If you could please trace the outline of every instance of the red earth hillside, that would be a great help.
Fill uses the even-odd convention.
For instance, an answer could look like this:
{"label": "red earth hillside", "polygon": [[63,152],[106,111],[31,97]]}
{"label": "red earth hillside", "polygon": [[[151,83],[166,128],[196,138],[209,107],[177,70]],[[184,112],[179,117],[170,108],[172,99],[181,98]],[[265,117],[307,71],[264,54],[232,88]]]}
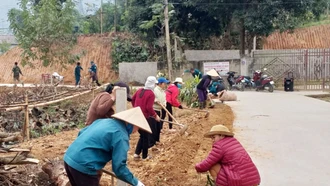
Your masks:
{"label": "red earth hillside", "polygon": [[[111,65],[112,61],[111,56],[111,42],[112,38],[108,35],[97,35],[79,36],[77,44],[72,51],[73,54],[81,54],[80,61],[82,66],[84,70],[82,72],[82,77],[87,76],[89,67],[92,60],[97,64],[99,70],[98,75],[101,82],[107,82],[115,80],[118,78],[117,74],[111,69]],[[42,74],[47,73],[52,74],[53,72],[57,72],[61,75],[65,77],[64,80],[66,84],[74,84],[74,72],[75,64],[68,64],[66,68],[60,66],[44,67],[41,61],[36,60],[31,62],[34,64],[35,68],[33,68],[28,65],[23,67],[20,65],[23,75],[22,80],[26,83],[40,83]],[[0,83],[13,83],[11,71],[15,62],[21,62],[21,55],[22,51],[19,47],[15,47],[4,54],[0,56]]]}

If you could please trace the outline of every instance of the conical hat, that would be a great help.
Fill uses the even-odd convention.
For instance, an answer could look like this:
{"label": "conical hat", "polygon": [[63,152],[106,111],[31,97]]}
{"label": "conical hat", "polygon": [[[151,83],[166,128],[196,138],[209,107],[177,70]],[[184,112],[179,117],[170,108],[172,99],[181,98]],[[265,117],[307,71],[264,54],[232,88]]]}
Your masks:
{"label": "conical hat", "polygon": [[112,115],[112,117],[126,122],[130,124],[134,125],[150,133],[152,133],[152,132],[148,123],[140,108],[141,107],[135,107],[121,112],[115,113],[117,114]]}
{"label": "conical hat", "polygon": [[215,76],[219,76],[219,75],[216,70],[212,69],[210,71],[206,72],[207,75],[217,77]]}

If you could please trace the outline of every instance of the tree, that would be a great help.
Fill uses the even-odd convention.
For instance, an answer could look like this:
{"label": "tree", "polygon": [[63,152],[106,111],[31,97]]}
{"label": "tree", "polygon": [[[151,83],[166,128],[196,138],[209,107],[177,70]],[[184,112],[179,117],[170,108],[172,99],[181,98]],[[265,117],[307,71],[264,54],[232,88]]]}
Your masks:
{"label": "tree", "polygon": [[4,41],[0,43],[0,54],[7,52],[10,48],[11,45],[9,45],[11,44],[5,41]]}
{"label": "tree", "polygon": [[11,9],[8,14],[11,29],[13,30],[14,34],[17,39],[20,46],[23,50],[22,57],[22,65],[28,64],[30,60],[39,59],[43,61],[43,65],[47,66],[57,62],[64,64],[67,62],[74,62],[74,57],[69,53],[76,41],[76,35],[73,34],[74,24],[76,20],[74,16],[74,8],[75,6],[72,0],[67,0],[62,4],[57,0],[40,0],[37,4],[33,5],[33,0],[20,0],[20,10],[15,9]]}

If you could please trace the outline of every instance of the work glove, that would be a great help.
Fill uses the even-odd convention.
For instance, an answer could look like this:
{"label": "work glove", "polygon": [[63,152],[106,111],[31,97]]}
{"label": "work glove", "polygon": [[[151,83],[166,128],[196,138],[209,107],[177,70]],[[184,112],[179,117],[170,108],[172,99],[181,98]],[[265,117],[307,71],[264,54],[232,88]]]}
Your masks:
{"label": "work glove", "polygon": [[182,109],[183,109],[182,105],[181,105],[177,108]]}
{"label": "work glove", "polygon": [[139,180],[137,186],[146,186],[140,181]]}

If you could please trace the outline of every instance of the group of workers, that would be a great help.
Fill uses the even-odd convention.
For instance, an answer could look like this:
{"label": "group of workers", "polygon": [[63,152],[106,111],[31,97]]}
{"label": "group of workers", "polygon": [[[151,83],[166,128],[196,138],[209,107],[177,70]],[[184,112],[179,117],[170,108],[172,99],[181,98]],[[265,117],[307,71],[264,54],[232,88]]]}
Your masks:
{"label": "group of workers", "polygon": [[[160,142],[160,134],[163,127],[163,122],[167,112],[170,114],[167,120],[172,121],[172,107],[183,108],[178,98],[181,86],[184,84],[182,78],[178,77],[172,83],[164,77],[157,78],[153,76],[149,76],[146,81],[144,87],[139,89],[131,98],[130,94],[130,90],[127,84],[123,82],[118,82],[107,86],[104,92],[99,93],[92,102],[87,112],[86,127],[81,130],[76,138],[66,151],[64,157],[64,165],[67,175],[72,186],[98,186],[102,175],[102,170],[110,160],[112,163],[112,169],[115,175],[120,179],[134,186],[145,186],[142,182],[135,177],[127,167],[127,153],[129,149],[129,140],[132,133],[138,131],[140,135],[133,158],[145,160],[152,158],[148,153],[148,149]],[[256,186],[260,184],[260,176],[257,168],[243,146],[234,138],[234,134],[225,125],[214,125],[204,137],[211,138],[213,142],[212,148],[206,159],[195,165],[196,171],[200,173],[209,171],[214,180],[216,185],[227,186]],[[225,88],[216,80],[219,75],[216,70],[210,70],[204,75],[197,69],[189,69],[193,77],[198,77],[200,81],[196,88],[201,109],[205,108],[207,99],[208,89],[210,93],[216,95]],[[127,92],[127,101],[132,103],[133,108],[128,110],[116,113],[113,108],[116,101],[116,90],[120,87],[125,87]],[[100,86],[97,76],[97,65],[92,61],[90,70],[91,78]],[[23,75],[16,61],[12,71],[14,77],[14,81],[20,81],[19,76]],[[75,71],[76,86],[79,86],[80,80],[80,71],[83,70],[78,61]],[[169,123],[169,129],[172,130],[172,124]]]}
{"label": "group of workers", "polygon": [[[148,153],[148,149],[160,142],[160,134],[166,113],[172,114],[172,107],[184,108],[178,99],[181,86],[184,84],[182,78],[176,78],[172,83],[164,77],[157,78],[153,76],[149,76],[146,81],[143,88],[138,89],[132,97],[130,95],[130,90],[127,84],[120,82],[108,85],[105,90],[97,95],[92,102],[87,113],[86,127],[79,132],[78,136],[68,148],[64,156],[65,168],[72,186],[98,186],[102,175],[102,170],[107,162],[111,161],[114,174],[120,179],[135,186],[143,186],[144,184],[134,176],[127,167],[127,153],[129,149],[129,140],[132,133],[138,131],[140,137],[136,145],[135,151],[133,157],[135,161],[139,159],[146,160],[152,158]],[[196,172],[205,172],[209,171],[214,178],[217,185],[226,186],[254,186],[260,184],[260,176],[256,167],[248,154],[242,145],[233,137],[234,133],[230,132],[228,128],[223,125],[216,125],[204,136],[213,139],[213,144],[212,149],[206,159],[195,165]],[[197,87],[197,91],[202,108],[204,108],[207,97],[207,89],[210,84],[212,79],[219,75],[216,71],[211,70],[204,75],[197,73],[201,78],[200,82]],[[120,87],[125,87],[127,91],[127,101],[131,102],[133,108],[128,110],[116,113],[113,108],[116,101],[116,90]],[[173,126],[169,124],[169,130]],[[173,120],[169,115],[168,119]]]}

